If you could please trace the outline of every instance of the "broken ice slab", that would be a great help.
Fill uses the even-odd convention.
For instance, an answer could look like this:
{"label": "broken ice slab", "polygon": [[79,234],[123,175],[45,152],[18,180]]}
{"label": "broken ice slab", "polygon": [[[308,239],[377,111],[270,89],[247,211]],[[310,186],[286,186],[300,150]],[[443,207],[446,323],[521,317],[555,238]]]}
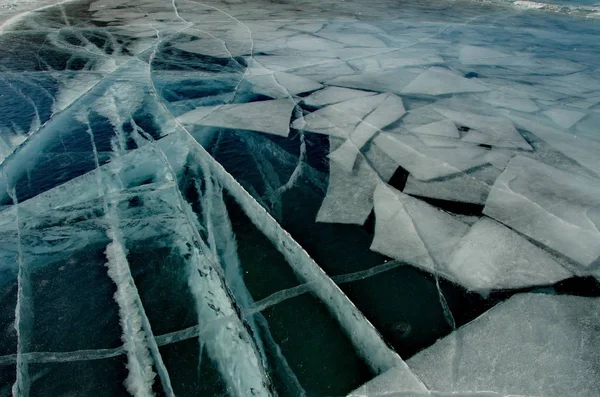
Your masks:
{"label": "broken ice slab", "polygon": [[466,172],[453,175],[442,179],[427,181],[422,181],[409,174],[403,192],[410,195],[443,200],[455,202],[484,205],[487,199],[490,190],[496,179],[503,172],[490,165],[486,165]]}
{"label": "broken ice slab", "polygon": [[569,258],[578,264],[573,270],[579,274],[597,273],[597,265],[600,254],[600,182],[594,179],[572,174],[522,156],[516,156],[511,160],[503,173],[496,181],[490,193],[484,209],[485,214],[501,222],[552,250]]}
{"label": "broken ice slab", "polygon": [[393,94],[382,94],[383,99],[374,110],[363,119],[350,134],[347,140],[338,148],[330,152],[329,158],[341,166],[346,172],[351,172],[355,164],[356,158],[360,151],[367,142],[383,128],[397,120],[404,115],[405,110],[401,99]]}
{"label": "broken ice slab", "polygon": [[467,233],[469,226],[451,215],[422,201],[407,195],[380,182],[374,193],[375,213],[376,222],[375,227],[375,235],[370,249],[403,262],[411,264],[433,273],[442,275],[451,279],[447,264],[450,255],[462,237]]}
{"label": "broken ice slab", "polygon": [[410,130],[411,132],[419,134],[433,135],[446,137],[453,138],[460,138],[460,136],[457,128],[453,121],[449,120],[441,120],[416,127]]}
{"label": "broken ice slab", "polygon": [[382,92],[391,92],[398,95],[402,94],[405,87],[414,79],[419,75],[420,70],[408,69],[393,69],[384,71],[369,71],[359,74],[355,74],[347,76],[337,76],[327,81],[328,85]]}
{"label": "broken ice slab", "polygon": [[416,49],[403,49],[381,54],[376,54],[370,57],[364,57],[350,60],[349,64],[355,68],[365,72],[394,69],[402,67],[410,67],[437,64],[442,64],[444,61],[440,56],[430,50]]}
{"label": "broken ice slab", "polygon": [[483,217],[475,223],[464,237],[460,241],[448,262],[448,269],[459,283],[469,289],[483,292],[495,289],[515,289],[539,285],[550,285],[574,275],[549,253],[530,242],[524,237],[501,224],[487,217]]}
{"label": "broken ice slab", "polygon": [[295,102],[290,99],[281,99],[279,100],[271,100],[238,104],[234,104],[200,107],[192,111],[179,116],[179,121],[186,125],[193,125],[217,127],[230,129],[249,130],[267,133],[286,137],[289,133],[289,124],[292,111],[295,106]]}
{"label": "broken ice slab", "polygon": [[459,59],[460,62],[465,65],[478,65],[501,66],[535,66],[536,63],[529,54],[520,54],[508,53],[492,48],[477,46],[467,45],[460,48]]}
{"label": "broken ice slab", "polygon": [[[48,397],[62,395],[97,395],[126,396],[130,395],[122,384],[127,376],[127,361],[125,355],[115,357],[96,360],[52,363],[32,363],[28,365],[30,381],[31,381],[30,390],[31,395]],[[160,388],[160,385],[154,384],[155,388]]]}
{"label": "broken ice slab", "polygon": [[480,115],[468,112],[459,112],[448,109],[434,107],[434,109],[444,116],[453,121],[459,125],[467,127],[474,131],[468,131],[462,140],[466,142],[470,142],[478,144],[485,144],[497,147],[531,150],[531,146],[527,142],[519,133],[513,125],[511,121],[505,118]]}
{"label": "broken ice slab", "polygon": [[569,129],[584,117],[586,116],[586,113],[576,110],[572,109],[558,108],[551,108],[544,111],[543,114],[550,118],[552,121],[560,127],[565,129]]}
{"label": "broken ice slab", "polygon": [[408,364],[430,389],[456,393],[483,390],[504,394],[556,396],[595,396],[600,387],[600,378],[596,376],[599,357],[597,347],[600,341],[597,330],[600,323],[598,308],[600,298],[537,294],[518,294],[499,304],[473,321],[408,360]]}
{"label": "broken ice slab", "polygon": [[486,86],[481,84],[473,79],[468,79],[454,73],[447,69],[438,67],[432,67],[420,74],[400,91],[401,94],[420,94],[434,96],[459,93],[485,92],[491,90]]}
{"label": "broken ice slab", "polygon": [[318,107],[335,104],[360,97],[371,96],[377,94],[373,92],[358,90],[340,87],[328,86],[323,89],[313,93],[302,100],[305,105],[312,107]]}
{"label": "broken ice slab", "polygon": [[442,148],[430,147],[425,144],[416,136],[399,134],[381,133],[374,139],[373,143],[405,169],[411,173],[417,179],[426,181],[449,176],[486,164],[488,160],[484,157],[488,151],[484,148],[458,141],[454,142],[452,148]]}
{"label": "broken ice slab", "polygon": [[[364,224],[373,207],[373,193],[376,187],[383,181],[387,182],[393,175],[398,165],[377,147],[373,145],[365,155],[358,155],[356,168],[349,171],[332,160],[329,165],[330,170],[328,187],[326,196],[322,203],[316,218],[317,222],[356,224]],[[342,145],[342,140],[330,136],[330,149],[335,150]]]}
{"label": "broken ice slab", "polygon": [[[372,121],[372,126],[376,132],[378,128],[382,128],[394,121],[403,115],[405,111],[400,98],[392,94],[381,94],[373,96],[360,96],[325,107],[295,120],[292,124],[292,128],[344,138],[349,138],[359,126],[369,118],[373,113]],[[368,130],[358,135],[373,135]],[[377,112],[374,111],[381,106],[381,109]],[[368,127],[371,123],[367,123],[364,127]]]}
{"label": "broken ice slab", "polygon": [[517,126],[530,132],[544,141],[558,151],[564,154],[578,163],[582,166],[590,170],[600,177],[600,158],[597,154],[600,150],[600,142],[581,136],[577,136],[552,127],[543,123],[539,118],[527,117],[524,115],[507,114],[509,118],[514,121]]}
{"label": "broken ice slab", "polygon": [[321,84],[307,78],[283,72],[275,73],[262,74],[248,77],[247,81],[252,84],[253,92],[258,94],[262,94],[274,98],[290,98],[296,95],[317,90],[323,87]]}

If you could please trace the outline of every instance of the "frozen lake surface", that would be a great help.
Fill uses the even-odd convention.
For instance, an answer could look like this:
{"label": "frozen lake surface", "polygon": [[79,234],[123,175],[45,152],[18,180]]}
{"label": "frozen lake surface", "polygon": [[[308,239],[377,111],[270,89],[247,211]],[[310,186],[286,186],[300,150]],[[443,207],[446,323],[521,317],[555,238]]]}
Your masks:
{"label": "frozen lake surface", "polygon": [[595,1],[400,1],[89,0],[68,2],[0,1],[0,67],[0,396],[471,396],[597,396],[600,385],[600,15]]}

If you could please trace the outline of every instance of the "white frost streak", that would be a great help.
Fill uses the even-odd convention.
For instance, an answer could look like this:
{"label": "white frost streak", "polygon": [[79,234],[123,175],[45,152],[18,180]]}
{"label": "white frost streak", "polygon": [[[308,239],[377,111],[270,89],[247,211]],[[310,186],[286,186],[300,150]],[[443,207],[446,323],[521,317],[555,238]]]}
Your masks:
{"label": "white frost streak", "polygon": [[117,286],[117,290],[114,297],[119,306],[120,321],[123,332],[122,338],[128,359],[127,367],[129,372],[124,384],[129,392],[134,396],[153,396],[152,387],[155,375],[152,369],[153,361],[150,355],[145,333],[142,326],[143,320],[137,300],[137,291],[132,282],[126,257],[126,253],[117,231],[111,228],[107,233],[108,237],[112,239],[106,250],[108,274]]}

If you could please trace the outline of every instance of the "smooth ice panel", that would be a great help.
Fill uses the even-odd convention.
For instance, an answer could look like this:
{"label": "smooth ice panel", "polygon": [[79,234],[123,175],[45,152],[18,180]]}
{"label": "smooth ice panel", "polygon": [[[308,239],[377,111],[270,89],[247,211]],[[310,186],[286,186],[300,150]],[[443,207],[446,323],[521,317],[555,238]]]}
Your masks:
{"label": "smooth ice panel", "polygon": [[408,360],[409,367],[432,389],[461,393],[481,391],[491,391],[505,395],[510,394],[536,396],[560,397],[565,396],[590,397],[596,395],[600,387],[600,379],[597,375],[597,363],[600,358],[597,347],[600,342],[600,336],[597,331],[600,321],[598,309],[600,298],[536,294],[519,294],[498,305],[472,322],[464,326]]}
{"label": "smooth ice panel", "polygon": [[553,250],[571,259],[579,264],[576,271],[584,274],[597,271],[595,266],[600,256],[600,181],[572,174],[522,156],[516,156],[511,160],[506,169],[493,186],[484,209],[485,214],[501,222]]}
{"label": "smooth ice panel", "polygon": [[416,136],[382,133],[375,138],[373,142],[384,152],[417,179],[425,181],[457,174],[488,163],[485,158],[486,150],[480,147],[458,143],[451,148],[433,148],[426,145]]}
{"label": "smooth ice panel", "polygon": [[434,96],[457,93],[485,92],[491,89],[473,80],[462,77],[444,68],[433,67],[418,75],[418,76],[402,89],[401,93],[408,94],[422,94]]}
{"label": "smooth ice panel", "polygon": [[462,285],[472,290],[514,289],[538,285],[549,285],[572,276],[571,272],[566,269],[547,252],[533,244],[519,234],[487,217],[483,217],[473,225],[457,246],[448,263],[449,270]]}
{"label": "smooth ice panel", "polygon": [[179,117],[180,122],[189,125],[196,125],[255,131],[268,133],[285,137],[288,135],[290,118],[295,104],[291,99],[275,100],[254,102],[239,104],[220,105],[212,107],[200,107]]}
{"label": "smooth ice panel", "polygon": [[391,257],[420,267],[428,271],[448,275],[445,265],[454,248],[469,227],[458,219],[422,201],[409,196],[381,183],[376,189],[374,194],[376,225],[374,239],[370,249]]}

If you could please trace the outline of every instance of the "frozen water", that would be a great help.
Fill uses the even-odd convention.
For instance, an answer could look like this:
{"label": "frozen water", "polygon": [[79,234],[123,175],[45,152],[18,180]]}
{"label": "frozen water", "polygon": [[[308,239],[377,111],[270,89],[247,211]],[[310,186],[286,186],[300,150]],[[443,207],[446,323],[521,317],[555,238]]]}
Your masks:
{"label": "frozen water", "polygon": [[522,156],[516,156],[509,163],[505,171],[496,181],[487,200],[484,213],[529,237],[543,245],[569,258],[578,263],[577,272],[585,273],[598,272],[597,265],[600,254],[599,210],[600,206],[600,185],[599,181],[566,172]]}
{"label": "frozen water", "polygon": [[449,148],[429,147],[415,136],[407,135],[395,135],[383,133],[374,138],[374,144],[400,165],[411,173],[415,178],[425,181],[449,176],[460,173],[487,163],[485,158],[486,150],[480,147],[464,144],[460,142],[453,143],[453,147]]}
{"label": "frozen water", "polygon": [[346,101],[354,98],[373,95],[376,94],[372,92],[356,90],[339,87],[327,87],[322,90],[316,92],[303,99],[303,103],[309,106],[318,107],[334,104]]}
{"label": "frozen water", "polygon": [[370,248],[395,259],[415,265],[429,271],[447,276],[446,265],[455,246],[463,235],[468,231],[469,227],[453,216],[381,183],[377,187],[374,194],[376,225],[375,235]]}
{"label": "frozen water", "polygon": [[484,217],[475,223],[457,246],[449,261],[449,268],[452,273],[461,284],[473,290],[514,289],[537,285],[549,285],[572,276],[572,273],[567,270],[548,253],[533,244],[517,233],[499,223]]}
{"label": "frozen water", "polygon": [[[240,129],[256,131],[268,133],[286,137],[289,132],[289,122],[295,103],[290,99],[281,99],[280,100],[253,102],[242,104],[219,105],[212,107],[200,107],[179,117],[180,122],[184,124],[217,127],[232,129]],[[271,116],[264,116],[269,113]]]}
{"label": "frozen water", "polygon": [[477,82],[455,74],[445,68],[433,67],[420,74],[405,87],[402,89],[402,93],[409,94],[416,94],[433,95],[433,96],[457,93],[482,92],[489,91],[489,88]]}
{"label": "frozen water", "polygon": [[462,393],[479,390],[488,390],[502,395],[593,396],[600,385],[597,373],[598,352],[595,346],[598,342],[598,298],[533,294],[519,294],[498,305],[480,317],[408,360],[409,365],[431,389]]}
{"label": "frozen water", "polygon": [[[526,10],[489,1],[350,1],[294,2],[245,1],[73,0],[30,11],[50,3],[25,0],[0,3],[0,240],[0,395],[268,396],[389,395],[420,396],[597,395],[597,304],[599,272],[600,82],[597,9],[563,6]],[[548,295],[514,295],[525,290]]]}
{"label": "frozen water", "polygon": [[450,120],[441,120],[417,127],[414,128],[410,131],[419,134],[433,135],[446,137],[453,138],[459,138],[460,136],[457,128],[455,124]]}

